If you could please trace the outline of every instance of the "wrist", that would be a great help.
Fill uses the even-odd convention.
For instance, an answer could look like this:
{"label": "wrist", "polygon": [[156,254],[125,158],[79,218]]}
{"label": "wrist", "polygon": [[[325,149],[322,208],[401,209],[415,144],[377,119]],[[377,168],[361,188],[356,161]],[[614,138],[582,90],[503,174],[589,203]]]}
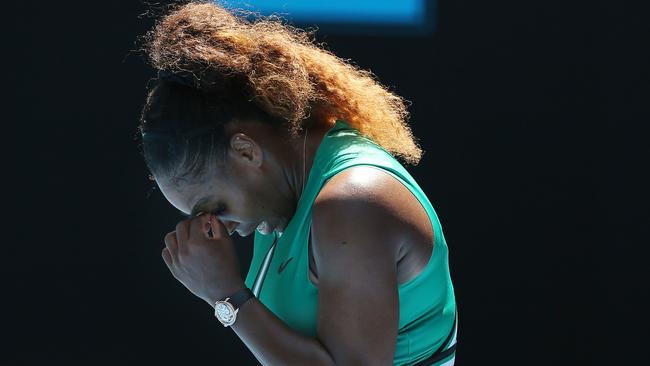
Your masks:
{"label": "wrist", "polygon": [[207,302],[214,308],[216,302],[224,300],[228,297],[232,295],[245,288],[246,286],[243,280],[233,284],[221,289],[213,295],[208,296],[205,300]]}
{"label": "wrist", "polygon": [[239,310],[243,305],[255,296],[249,288],[245,287],[230,295],[222,300],[215,301],[214,312],[215,316],[222,324],[225,327],[233,325],[236,321]]}

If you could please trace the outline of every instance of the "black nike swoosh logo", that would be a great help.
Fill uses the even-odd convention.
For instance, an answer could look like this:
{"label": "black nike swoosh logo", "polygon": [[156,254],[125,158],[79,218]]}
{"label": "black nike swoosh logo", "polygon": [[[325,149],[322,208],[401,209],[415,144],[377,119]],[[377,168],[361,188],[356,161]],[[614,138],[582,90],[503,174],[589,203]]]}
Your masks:
{"label": "black nike swoosh logo", "polygon": [[278,274],[279,274],[285,269],[287,264],[294,258],[292,257],[283,263],[281,263],[278,269]]}

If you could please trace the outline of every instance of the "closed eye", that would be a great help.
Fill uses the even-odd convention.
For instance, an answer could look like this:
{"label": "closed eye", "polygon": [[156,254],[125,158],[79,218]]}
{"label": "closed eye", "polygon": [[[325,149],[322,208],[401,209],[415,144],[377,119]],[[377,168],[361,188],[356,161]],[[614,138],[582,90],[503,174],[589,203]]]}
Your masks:
{"label": "closed eye", "polygon": [[214,215],[217,216],[222,215],[226,210],[226,208],[224,204],[219,204],[217,208],[211,211],[206,210],[202,209],[198,209],[192,210],[194,211],[189,214],[187,214],[181,211],[180,212],[181,216],[187,219],[192,219],[204,213],[209,212]]}
{"label": "closed eye", "polygon": [[219,205],[219,207],[211,212],[211,214],[216,215],[214,216],[219,216],[223,214],[226,210],[225,206],[223,205]]}

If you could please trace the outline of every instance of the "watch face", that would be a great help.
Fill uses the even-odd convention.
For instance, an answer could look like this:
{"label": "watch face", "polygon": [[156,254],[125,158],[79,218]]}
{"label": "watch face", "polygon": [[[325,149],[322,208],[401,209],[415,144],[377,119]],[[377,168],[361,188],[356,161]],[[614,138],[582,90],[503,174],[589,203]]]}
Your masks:
{"label": "watch face", "polygon": [[234,309],[231,304],[226,301],[220,301],[215,304],[215,315],[225,326],[234,323],[235,317],[235,313]]}

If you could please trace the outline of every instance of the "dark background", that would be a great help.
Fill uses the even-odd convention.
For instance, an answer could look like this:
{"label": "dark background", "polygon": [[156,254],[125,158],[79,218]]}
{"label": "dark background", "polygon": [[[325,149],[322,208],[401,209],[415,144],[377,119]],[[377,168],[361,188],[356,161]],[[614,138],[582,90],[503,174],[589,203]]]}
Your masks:
{"label": "dark background", "polygon": [[[427,193],[441,220],[450,249],[450,263],[460,314],[457,365],[598,365],[632,364],[647,348],[648,253],[650,214],[647,203],[649,97],[648,19],[639,8],[623,2],[439,1],[435,34],[410,36],[321,34],[317,36],[335,53],[373,71],[386,85],[413,102],[411,124],[426,153],[418,167],[407,167]],[[134,140],[138,115],[144,101],[146,81],[154,74],[141,54],[131,52],[154,21],[143,14],[151,7],[139,1],[68,2],[17,2],[3,6],[3,80],[3,124],[5,233],[2,248],[2,365],[136,365],[255,364],[255,360],[236,335],[213,318],[210,306],[192,295],[170,275],[161,258],[162,238],[181,218],[152,186]],[[249,238],[237,241],[245,267],[252,243]]]}

